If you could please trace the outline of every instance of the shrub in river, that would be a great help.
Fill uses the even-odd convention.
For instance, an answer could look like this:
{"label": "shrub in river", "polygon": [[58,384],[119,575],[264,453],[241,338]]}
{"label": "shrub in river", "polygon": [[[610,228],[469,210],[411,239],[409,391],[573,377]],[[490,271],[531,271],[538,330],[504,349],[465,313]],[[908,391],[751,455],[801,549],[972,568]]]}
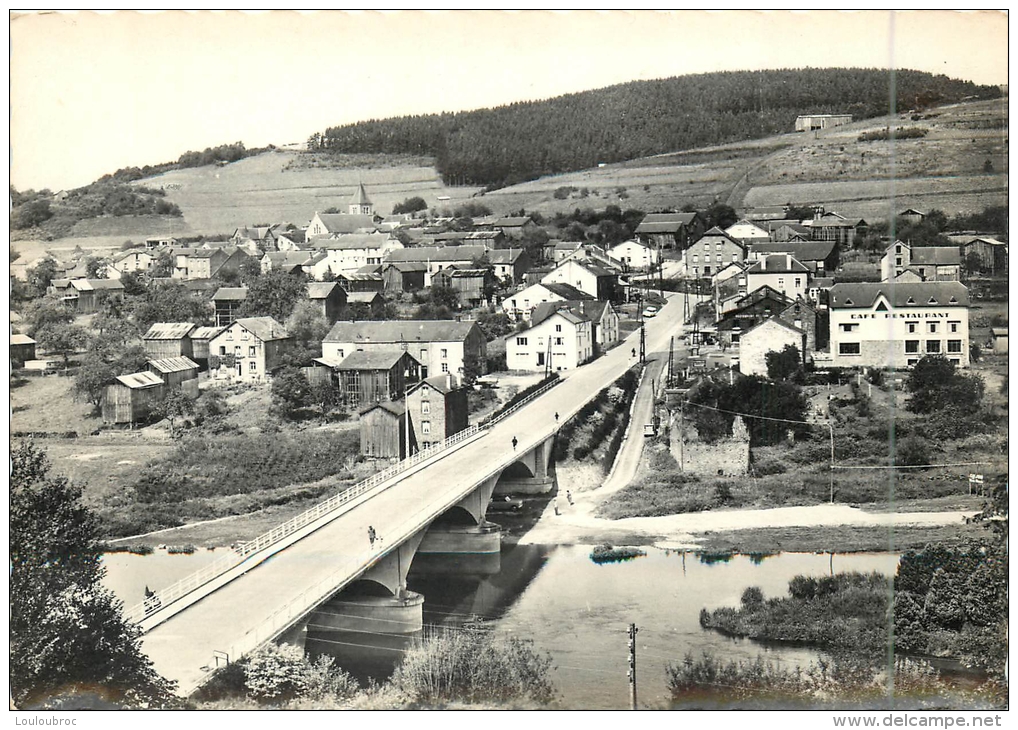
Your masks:
{"label": "shrub in river", "polygon": [[298,700],[325,702],[347,699],[355,695],[360,689],[355,679],[334,665],[333,657],[320,656],[313,662],[304,656],[303,650],[295,646],[270,644],[221,670],[209,684],[202,688],[196,697],[199,701],[222,701],[247,696],[263,705],[284,706]]}
{"label": "shrub in river", "polygon": [[427,705],[443,704],[449,702],[486,703],[513,703],[523,701],[548,703],[555,693],[549,677],[551,658],[535,651],[531,641],[512,636],[495,636],[487,629],[478,627],[468,630],[429,634],[409,649],[390,681],[393,687],[411,702]]}
{"label": "shrub in river", "polygon": [[595,547],[590,554],[590,559],[597,564],[602,564],[610,562],[621,562],[629,560],[639,556],[645,556],[646,552],[640,549],[633,547],[615,547],[609,544],[605,543]]}

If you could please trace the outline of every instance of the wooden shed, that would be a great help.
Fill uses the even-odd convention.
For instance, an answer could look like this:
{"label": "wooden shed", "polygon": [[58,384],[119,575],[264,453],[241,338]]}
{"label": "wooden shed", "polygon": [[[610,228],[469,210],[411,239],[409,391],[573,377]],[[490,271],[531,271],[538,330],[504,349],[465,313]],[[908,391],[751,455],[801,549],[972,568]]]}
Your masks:
{"label": "wooden shed", "polygon": [[190,357],[198,364],[200,372],[208,370],[208,363],[210,351],[210,341],[220,333],[224,328],[216,326],[204,326],[202,327],[197,327],[191,332],[189,337],[191,344],[192,351]]}
{"label": "wooden shed", "polygon": [[386,351],[357,351],[350,354],[338,364],[333,367],[338,374],[346,403],[355,406],[367,406],[374,403],[402,398],[407,385],[418,382],[421,378],[421,363],[405,350]]}
{"label": "wooden shed", "polygon": [[239,316],[239,311],[247,297],[248,291],[246,287],[220,287],[211,298],[215,309],[215,320],[217,325],[222,327],[232,324]]}
{"label": "wooden shed", "polygon": [[387,265],[382,272],[385,293],[391,295],[420,290],[425,287],[428,266],[428,262],[394,262]]}
{"label": "wooden shed", "polygon": [[10,339],[10,357],[11,361],[21,364],[36,359],[36,341],[27,335],[21,334],[11,334]]}
{"label": "wooden shed", "polygon": [[993,350],[997,354],[1008,354],[1008,328],[995,328],[997,327],[991,329],[991,338]]}
{"label": "wooden shed", "polygon": [[307,286],[308,300],[320,307],[323,315],[330,325],[338,320],[347,300],[347,292],[336,282],[310,282]]}
{"label": "wooden shed", "polygon": [[[386,401],[372,405],[360,412],[360,425],[361,453],[367,457],[393,459],[403,459],[406,455],[406,422],[404,402]],[[411,433],[411,450],[415,449],[416,443]]]}
{"label": "wooden shed", "polygon": [[189,396],[194,398],[198,397],[198,377],[199,367],[197,363],[185,356],[152,360],[147,363],[148,370],[164,380],[167,390],[179,388]]}
{"label": "wooden shed", "polygon": [[131,424],[143,421],[149,417],[153,405],[165,396],[166,390],[165,382],[153,373],[146,371],[116,377],[107,387],[102,402],[102,418],[105,423],[114,424]]}
{"label": "wooden shed", "polygon": [[157,322],[153,324],[147,332],[142,337],[146,353],[152,359],[180,357],[191,357],[193,352],[192,343],[190,335],[196,328],[194,324],[186,322],[178,323]]}

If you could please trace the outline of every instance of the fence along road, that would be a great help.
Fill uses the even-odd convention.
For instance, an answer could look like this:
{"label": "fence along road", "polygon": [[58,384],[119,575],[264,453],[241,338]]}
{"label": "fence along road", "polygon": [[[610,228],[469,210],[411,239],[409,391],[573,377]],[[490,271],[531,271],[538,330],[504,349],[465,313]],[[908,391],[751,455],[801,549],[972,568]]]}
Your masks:
{"label": "fence along road", "polygon": [[[492,424],[484,431],[440,457],[401,472],[350,500],[337,516],[297,528],[284,541],[285,547],[248,564],[243,563],[207,582],[196,595],[179,598],[185,604],[179,612],[153,624],[142,638],[142,647],[160,674],[177,682],[180,695],[191,694],[207,677],[216,652],[226,653],[232,662],[283,632],[339,589],[353,582],[381,558],[457,502],[488,476],[500,471],[549,436],[557,427],[555,412],[562,422],[635,363],[630,351],[639,349],[639,331],[606,355],[574,371],[564,371],[562,382]],[[666,349],[669,337],[681,331],[682,295],[673,295],[655,319],[647,321],[647,352]],[[381,539],[372,549],[366,533],[372,525]],[[511,443],[514,436],[519,441],[515,453]]]}

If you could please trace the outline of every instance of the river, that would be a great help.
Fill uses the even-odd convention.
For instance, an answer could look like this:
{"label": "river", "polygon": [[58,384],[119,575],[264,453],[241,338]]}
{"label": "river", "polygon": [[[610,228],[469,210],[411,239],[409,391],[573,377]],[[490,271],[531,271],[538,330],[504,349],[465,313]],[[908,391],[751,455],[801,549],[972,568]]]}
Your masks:
{"label": "river", "polygon": [[[409,587],[425,595],[425,622],[456,630],[475,617],[492,621],[496,631],[532,640],[537,650],[549,653],[553,661],[552,679],[558,694],[557,706],[572,709],[623,709],[629,704],[627,628],[631,622],[638,626],[637,646],[639,706],[667,708],[670,698],[666,684],[665,665],[708,650],[725,659],[752,659],[759,655],[786,666],[805,666],[818,655],[808,648],[766,646],[753,641],[728,638],[699,627],[699,609],[738,605],[744,588],[758,585],[767,598],[785,596],[789,579],[800,574],[820,576],[833,572],[872,571],[893,576],[898,562],[897,554],[820,554],[784,553],[765,557],[736,555],[727,560],[706,561],[693,554],[647,548],[648,555],[624,562],[599,565],[589,560],[590,546],[504,545],[500,571],[495,575],[464,577],[442,566],[415,564],[408,579]],[[144,588],[159,589],[222,555],[223,550],[173,556],[160,551],[148,556],[113,554],[106,556],[107,585],[129,606],[143,598]],[[369,637],[339,644],[311,634],[307,651],[333,654],[357,676],[384,678],[403,653],[386,640],[386,649],[367,653],[350,643],[372,643]]]}

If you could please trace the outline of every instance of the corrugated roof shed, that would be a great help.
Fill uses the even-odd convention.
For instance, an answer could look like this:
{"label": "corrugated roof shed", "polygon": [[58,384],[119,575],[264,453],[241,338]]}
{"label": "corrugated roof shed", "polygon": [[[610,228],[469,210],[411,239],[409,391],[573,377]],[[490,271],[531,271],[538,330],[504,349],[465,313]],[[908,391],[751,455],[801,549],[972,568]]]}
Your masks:
{"label": "corrugated roof shed", "polygon": [[190,334],[192,341],[197,340],[209,340],[213,338],[225,329],[225,326],[204,326],[202,327],[196,327]]}
{"label": "corrugated roof shed", "polygon": [[334,282],[309,282],[307,285],[307,295],[310,300],[327,299],[336,289],[340,288],[338,284]]}
{"label": "corrugated roof shed", "polygon": [[242,301],[247,298],[248,290],[246,287],[220,287],[212,297],[212,301]]}
{"label": "corrugated roof shed", "polygon": [[483,257],[485,253],[484,246],[450,246],[448,247],[418,247],[391,251],[386,259],[388,263],[403,262],[424,262],[433,261],[437,262],[470,261]]}
{"label": "corrugated roof shed", "polygon": [[36,344],[35,340],[28,336],[23,334],[10,334],[10,345],[21,345]]}
{"label": "corrugated roof shed", "polygon": [[179,356],[148,361],[148,364],[162,373],[172,373],[195,369],[200,366],[189,358],[184,356]]}
{"label": "corrugated roof shed", "polygon": [[153,373],[146,371],[131,374],[118,376],[115,379],[127,387],[133,389],[142,389],[164,385],[164,381]]}
{"label": "corrugated roof shed", "polygon": [[143,340],[178,340],[186,336],[194,330],[195,324],[187,322],[179,323],[158,322],[153,324],[150,328],[143,336]]}

